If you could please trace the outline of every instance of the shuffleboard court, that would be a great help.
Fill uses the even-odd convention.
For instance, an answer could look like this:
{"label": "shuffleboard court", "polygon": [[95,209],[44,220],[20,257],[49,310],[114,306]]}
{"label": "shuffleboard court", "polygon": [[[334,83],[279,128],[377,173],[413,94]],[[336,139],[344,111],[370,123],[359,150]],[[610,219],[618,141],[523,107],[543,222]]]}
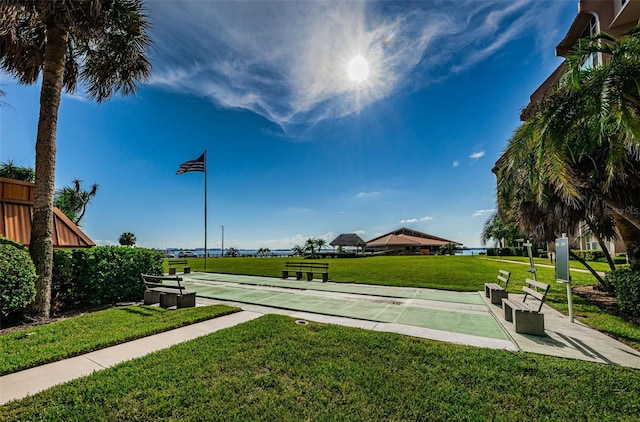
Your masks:
{"label": "shuffleboard court", "polygon": [[200,297],[226,301],[258,305],[267,307],[387,323],[404,325],[501,340],[509,340],[508,336],[493,316],[477,293],[461,293],[412,288],[388,288],[381,286],[294,281],[263,277],[195,273],[184,276],[185,285]]}
{"label": "shuffleboard court", "polygon": [[386,286],[363,284],[329,282],[325,283],[316,280],[311,282],[292,279],[283,279],[268,277],[211,273],[194,273],[189,276],[189,280],[195,280],[218,281],[228,283],[234,283],[309,290],[357,294],[377,296],[399,298],[407,298],[480,305],[484,304],[483,300],[475,293],[446,291],[440,290],[419,288]]}

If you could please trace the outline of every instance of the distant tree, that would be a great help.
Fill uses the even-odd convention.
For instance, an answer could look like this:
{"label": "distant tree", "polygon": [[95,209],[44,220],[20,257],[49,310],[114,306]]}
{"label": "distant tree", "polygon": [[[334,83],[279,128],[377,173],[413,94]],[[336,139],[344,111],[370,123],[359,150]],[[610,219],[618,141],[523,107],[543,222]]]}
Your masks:
{"label": "distant tree", "polygon": [[122,233],[119,239],[119,244],[123,246],[134,246],[137,240],[135,235],[133,233],[129,232],[126,232]]}
{"label": "distant tree", "polygon": [[257,254],[260,256],[265,256],[269,255],[271,251],[269,248],[263,247],[258,249]]}
{"label": "distant tree", "polygon": [[316,239],[314,238],[308,238],[305,243],[305,251],[311,252],[310,253],[311,255],[315,255]]}
{"label": "distant tree", "polygon": [[304,246],[298,245],[296,243],[292,249],[294,256],[302,256],[305,254],[306,250]]}
{"label": "distant tree", "polygon": [[454,255],[457,248],[455,244],[451,243],[447,243],[447,244],[440,246],[439,250],[438,251],[438,255]]}
{"label": "distant tree", "polygon": [[80,223],[85,214],[87,206],[95,195],[100,185],[94,183],[89,191],[83,190],[81,186],[82,181],[78,179],[73,179],[73,186],[66,186],[56,191],[54,197],[54,205],[60,209],[63,213],[77,225],[80,226]]}
{"label": "distant tree", "polygon": [[226,249],[228,250],[227,251],[226,255],[230,257],[237,257],[239,256],[239,252],[238,248],[234,247],[230,247]]}
{"label": "distant tree", "polygon": [[24,167],[15,165],[11,160],[5,163],[0,163],[0,177],[3,177],[23,181],[34,183],[35,179],[35,170],[30,167]]}
{"label": "distant tree", "polygon": [[506,221],[495,211],[487,220],[484,225],[481,235],[481,243],[484,247],[491,239],[493,241],[496,247],[502,247],[513,246],[515,238],[520,238],[524,237],[519,233],[517,224]]}
{"label": "distant tree", "polygon": [[315,244],[318,249],[318,252],[321,252],[321,249],[327,245],[326,239],[318,238],[316,239],[315,240]]}

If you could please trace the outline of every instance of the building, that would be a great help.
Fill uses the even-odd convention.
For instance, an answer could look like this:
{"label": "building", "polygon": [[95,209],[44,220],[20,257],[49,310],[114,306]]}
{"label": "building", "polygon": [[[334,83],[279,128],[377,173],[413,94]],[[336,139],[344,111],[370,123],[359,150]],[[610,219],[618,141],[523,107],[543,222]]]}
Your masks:
{"label": "building", "polygon": [[356,234],[341,234],[329,244],[334,247],[345,248],[355,248],[357,254],[360,248],[364,249],[367,243]]}
{"label": "building", "polygon": [[[640,23],[640,0],[579,0],[577,14],[567,32],[565,36],[556,47],[555,52],[557,56],[566,57],[581,39],[594,36],[600,33],[605,33],[615,37],[619,37],[627,33]],[[520,117],[524,121],[529,117],[534,105],[542,100],[551,87],[559,80],[564,70],[564,64],[562,64],[530,95],[530,102],[523,110]],[[592,250],[601,249],[596,239],[585,231],[584,225],[580,225],[578,232],[572,240],[575,246],[580,249]],[[607,58],[600,53],[594,53],[585,61],[584,66],[594,66],[606,62]],[[618,241],[612,241],[607,245],[611,254],[625,252],[624,242]],[[495,174],[503,162],[500,156],[492,170]]]}
{"label": "building", "polygon": [[[0,178],[0,235],[9,239],[28,246],[30,242],[34,195],[34,184],[27,182],[4,178]],[[95,246],[94,242],[76,225],[58,209],[54,207],[54,220],[52,238],[54,248],[85,248]]]}
{"label": "building", "polygon": [[[555,51],[557,56],[566,57],[579,40],[586,37],[592,37],[600,33],[605,33],[617,37],[624,35],[640,23],[640,1],[636,0],[579,0],[578,5],[578,12],[568,31],[563,39],[556,47]],[[561,76],[564,66],[560,65],[540,86],[530,97],[530,105],[540,101],[548,90]],[[602,63],[607,59],[597,52],[587,60],[584,66],[591,66]]]}
{"label": "building", "polygon": [[366,244],[366,249],[371,252],[380,252],[396,254],[421,254],[426,255],[435,254],[441,246],[452,244],[456,246],[463,246],[458,242],[423,233],[418,231],[406,228],[401,228],[370,240]]}

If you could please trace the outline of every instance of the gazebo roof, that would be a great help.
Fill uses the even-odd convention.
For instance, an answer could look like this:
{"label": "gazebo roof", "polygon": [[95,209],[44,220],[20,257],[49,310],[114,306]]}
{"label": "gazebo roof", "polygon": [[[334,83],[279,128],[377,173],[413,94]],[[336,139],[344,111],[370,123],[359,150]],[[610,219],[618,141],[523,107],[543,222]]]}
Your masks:
{"label": "gazebo roof", "polygon": [[366,246],[366,242],[362,239],[356,234],[341,234],[329,244],[332,246],[348,246],[355,247],[359,246],[362,247]]}
{"label": "gazebo roof", "polygon": [[[32,221],[34,190],[34,184],[27,182],[4,178],[0,178],[0,235],[28,246],[30,241]],[[94,242],[75,224],[58,209],[54,207],[54,220],[52,236],[53,246],[57,248],[84,248],[95,246]]]}

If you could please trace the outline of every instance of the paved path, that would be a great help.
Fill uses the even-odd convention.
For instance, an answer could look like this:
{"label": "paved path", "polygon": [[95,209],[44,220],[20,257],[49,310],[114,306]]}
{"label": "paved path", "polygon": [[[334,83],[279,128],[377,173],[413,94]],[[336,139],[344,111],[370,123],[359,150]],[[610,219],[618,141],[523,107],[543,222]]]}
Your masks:
{"label": "paved path", "polygon": [[[490,258],[479,258],[486,260],[503,262],[516,264],[520,264],[529,266],[530,264],[529,262],[525,262],[506,259]],[[575,268],[570,268],[570,272],[575,272],[591,274],[590,270],[585,269]],[[536,267],[540,267],[549,268],[555,269],[555,265],[545,264],[541,264],[535,263]],[[596,271],[600,276],[604,276],[605,272],[600,271]]]}

